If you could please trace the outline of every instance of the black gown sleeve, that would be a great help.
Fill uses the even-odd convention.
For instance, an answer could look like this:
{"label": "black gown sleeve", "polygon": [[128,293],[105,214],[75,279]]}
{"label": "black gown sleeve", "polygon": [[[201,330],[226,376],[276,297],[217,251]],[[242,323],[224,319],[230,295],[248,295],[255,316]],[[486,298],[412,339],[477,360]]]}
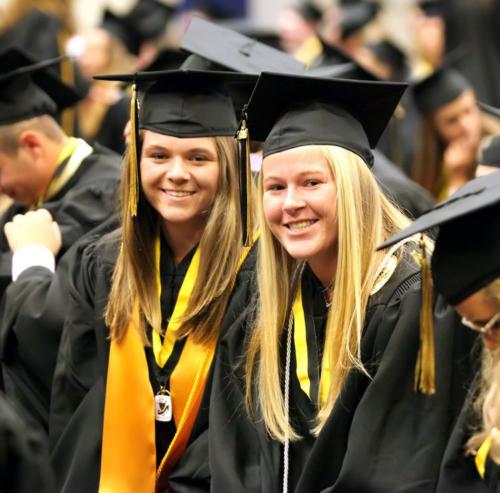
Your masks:
{"label": "black gown sleeve", "polygon": [[34,492],[47,493],[53,493],[54,489],[53,475],[49,463],[49,457],[46,444],[36,431],[30,428],[19,416],[16,409],[8,402],[4,395],[0,392],[0,490],[4,493],[30,493]]}

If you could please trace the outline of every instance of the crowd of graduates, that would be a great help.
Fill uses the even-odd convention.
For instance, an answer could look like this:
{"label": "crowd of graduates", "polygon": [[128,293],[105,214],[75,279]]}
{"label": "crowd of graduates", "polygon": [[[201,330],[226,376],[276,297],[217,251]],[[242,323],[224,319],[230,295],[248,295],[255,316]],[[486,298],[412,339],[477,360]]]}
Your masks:
{"label": "crowd of graduates", "polygon": [[169,492],[500,493],[500,82],[500,2],[496,0],[415,0],[399,13],[411,32],[397,42],[383,19],[399,19],[394,1],[344,0],[330,3],[296,2],[264,25],[231,17],[223,2],[175,3],[156,0],[135,0],[125,13],[104,9],[99,25],[80,32],[69,1],[18,1],[2,7],[0,30],[0,492],[164,493]]}

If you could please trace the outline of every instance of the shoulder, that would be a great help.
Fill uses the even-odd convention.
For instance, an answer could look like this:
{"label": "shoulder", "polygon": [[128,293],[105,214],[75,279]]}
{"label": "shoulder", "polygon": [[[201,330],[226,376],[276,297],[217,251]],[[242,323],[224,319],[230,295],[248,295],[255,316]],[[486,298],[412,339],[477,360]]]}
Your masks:
{"label": "shoulder", "polygon": [[117,153],[95,142],[92,146],[93,151],[84,161],[88,164],[98,164],[98,169],[101,173],[110,171],[119,176],[121,172],[121,167],[122,157]]}

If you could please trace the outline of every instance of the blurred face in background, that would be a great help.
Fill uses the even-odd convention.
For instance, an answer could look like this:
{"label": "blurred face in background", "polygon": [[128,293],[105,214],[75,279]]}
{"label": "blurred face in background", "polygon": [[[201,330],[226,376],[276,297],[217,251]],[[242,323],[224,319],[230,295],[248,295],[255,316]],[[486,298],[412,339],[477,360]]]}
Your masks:
{"label": "blurred face in background", "polygon": [[306,20],[296,11],[292,9],[287,9],[279,14],[277,22],[277,29],[279,33],[281,45],[285,51],[292,54],[299,50],[303,45],[316,31],[314,23]]}
{"label": "blurred face in background", "polygon": [[455,140],[460,139],[464,140],[471,146],[475,148],[479,146],[481,135],[481,120],[480,111],[476,103],[476,98],[474,92],[470,89],[466,89],[459,97],[436,110],[431,117],[433,125],[441,139],[446,145]]}

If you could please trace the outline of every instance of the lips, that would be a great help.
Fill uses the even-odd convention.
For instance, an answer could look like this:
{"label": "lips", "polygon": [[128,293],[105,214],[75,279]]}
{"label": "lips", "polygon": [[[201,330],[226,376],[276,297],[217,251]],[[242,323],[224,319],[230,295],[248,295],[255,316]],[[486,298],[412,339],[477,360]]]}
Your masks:
{"label": "lips", "polygon": [[316,218],[311,220],[305,220],[290,222],[285,224],[285,225],[289,230],[294,231],[300,231],[304,230],[308,228],[317,222]]}
{"label": "lips", "polygon": [[179,198],[187,197],[192,195],[196,192],[192,191],[176,190],[167,190],[163,189],[163,192],[170,197]]}

